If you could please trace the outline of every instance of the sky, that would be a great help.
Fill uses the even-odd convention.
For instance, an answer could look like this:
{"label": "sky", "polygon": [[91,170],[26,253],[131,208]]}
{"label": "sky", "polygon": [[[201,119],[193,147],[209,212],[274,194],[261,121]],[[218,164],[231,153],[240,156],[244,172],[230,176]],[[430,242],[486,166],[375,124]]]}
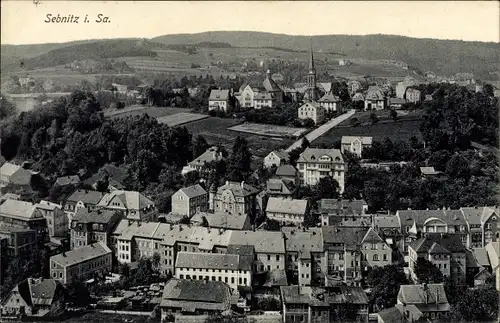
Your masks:
{"label": "sky", "polygon": [[[356,35],[377,34],[390,34],[421,38],[454,39],[473,41],[500,42],[500,2],[494,1],[414,1],[328,2],[324,1],[294,2],[279,1],[275,2],[263,1],[241,2],[214,2],[106,1],[63,1],[41,0],[37,6],[32,1],[10,0],[1,0],[1,44],[20,44],[55,43],[86,39],[125,38],[131,37],[150,38],[166,34],[187,33],[222,30],[239,30],[258,31],[298,35],[346,34]],[[46,23],[48,13],[53,17],[73,15],[79,17],[79,23]],[[99,14],[109,17],[110,22],[104,23],[95,22]],[[82,23],[87,14],[90,23]]]}

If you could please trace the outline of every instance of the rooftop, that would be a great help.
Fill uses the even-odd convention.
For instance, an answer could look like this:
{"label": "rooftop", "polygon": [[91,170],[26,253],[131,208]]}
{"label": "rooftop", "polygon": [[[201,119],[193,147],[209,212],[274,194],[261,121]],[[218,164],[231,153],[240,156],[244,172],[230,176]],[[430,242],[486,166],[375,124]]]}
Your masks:
{"label": "rooftop", "polygon": [[409,246],[417,253],[448,253],[465,252],[465,248],[462,243],[460,235],[452,234],[441,234],[428,234],[424,237],[412,242]]}
{"label": "rooftop", "polygon": [[61,186],[65,186],[73,184],[77,184],[80,183],[80,179],[78,175],[67,175],[69,176],[58,177],[55,182],[55,184]]}
{"label": "rooftop", "polygon": [[229,96],[229,90],[211,90],[209,98],[209,101],[223,101],[228,100]]}
{"label": "rooftop", "polygon": [[328,149],[310,148],[306,148],[304,152],[300,156],[297,162],[304,162],[306,163],[323,161],[327,162],[331,162],[344,163],[343,157],[339,149]]}
{"label": "rooftop", "polygon": [[234,182],[226,181],[225,185],[222,186],[218,188],[218,194],[222,194],[225,190],[231,190],[232,193],[236,196],[241,196],[239,197],[247,196],[255,194],[256,194],[260,191],[258,189],[243,182],[239,183],[240,182]]}
{"label": "rooftop", "polygon": [[368,305],[368,297],[362,289],[361,287],[341,286],[323,288],[304,286],[283,286],[280,288],[282,299],[284,304],[307,304],[310,306],[330,306],[330,304],[337,304],[346,303]]}
{"label": "rooftop", "polygon": [[191,218],[191,222],[201,224],[203,220],[202,219],[204,216],[207,220],[210,228],[222,228],[235,230],[239,230],[250,229],[251,224],[250,222],[250,218],[247,214],[237,215],[228,215],[227,213],[221,212],[210,213],[204,212],[198,212]]}
{"label": "rooftop", "polygon": [[287,252],[297,252],[303,254],[308,254],[309,257],[311,252],[323,252],[323,239],[322,232],[321,228],[312,228],[304,229],[287,227],[283,227],[282,230],[286,238],[285,243]]}
{"label": "rooftop", "polygon": [[218,161],[222,159],[223,157],[218,147],[214,146],[205,151],[204,153],[193,160],[188,164],[190,165],[194,165],[203,166],[207,163],[214,161]]}
{"label": "rooftop", "polygon": [[339,212],[343,210],[347,211],[352,210],[354,214],[363,214],[366,207],[367,209],[367,203],[363,200],[358,200],[336,199],[320,199],[320,205],[319,210],[320,208],[321,213],[326,213],[343,214]]}
{"label": "rooftop", "polygon": [[98,210],[90,212],[85,208],[79,208],[72,219],[73,222],[86,223],[100,223],[105,224],[109,223],[116,213],[115,211],[107,210]]}
{"label": "rooftop", "polygon": [[77,189],[77,190],[70,195],[67,200],[69,202],[73,202],[78,203],[76,202],[82,201],[84,204],[97,205],[106,193],[90,190]]}
{"label": "rooftop", "polygon": [[102,241],[95,243],[66,252],[61,253],[51,257],[50,260],[55,262],[63,266],[70,266],[76,264],[108,254],[111,254],[111,249]]}
{"label": "rooftop", "polygon": [[5,216],[27,220],[38,218],[42,218],[42,214],[36,209],[36,205],[30,202],[26,202],[24,201],[7,199],[4,203],[0,205],[0,214]]}
{"label": "rooftop", "polygon": [[135,191],[129,191],[117,190],[109,193],[104,196],[98,204],[100,206],[106,207],[110,207],[113,200],[114,202],[121,201],[121,202],[127,210],[143,210],[149,207],[154,206],[154,202],[139,192]]}
{"label": "rooftop", "polygon": [[277,213],[295,214],[297,215],[304,216],[307,210],[308,202],[307,200],[290,199],[270,197],[267,202],[266,212]]}
{"label": "rooftop", "polygon": [[351,144],[353,141],[358,140],[364,145],[371,145],[373,140],[373,137],[355,136],[342,136],[341,140],[341,144]]}
{"label": "rooftop", "polygon": [[198,184],[193,185],[188,187],[184,187],[178,190],[177,192],[181,192],[185,194],[188,198],[191,198],[201,196],[207,194],[207,192]]}
{"label": "rooftop", "polygon": [[[184,268],[207,269],[237,270],[240,269],[239,262],[239,256],[231,254],[210,253],[198,252],[179,252],[177,256],[176,263],[176,268]],[[246,270],[250,270],[250,268]]]}
{"label": "rooftop", "polygon": [[437,311],[448,311],[450,307],[448,302],[443,284],[422,284],[420,285],[401,285],[398,295],[398,301],[406,305],[414,305],[423,312],[428,310]]}
{"label": "rooftop", "polygon": [[263,231],[233,231],[230,240],[230,244],[237,245],[253,245],[256,253],[272,253],[285,254],[285,245],[283,237],[283,233],[279,232]]}
{"label": "rooftop", "polygon": [[287,164],[283,165],[280,165],[276,170],[276,176],[286,176],[293,177],[297,176],[297,170],[294,166]]}

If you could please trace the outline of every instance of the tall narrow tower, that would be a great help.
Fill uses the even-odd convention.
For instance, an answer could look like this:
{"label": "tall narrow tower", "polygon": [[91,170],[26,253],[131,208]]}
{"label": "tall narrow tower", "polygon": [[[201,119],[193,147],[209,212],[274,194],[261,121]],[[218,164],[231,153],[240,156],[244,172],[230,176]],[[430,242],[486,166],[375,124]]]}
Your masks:
{"label": "tall narrow tower", "polygon": [[310,101],[315,101],[317,100],[316,91],[316,71],[314,65],[314,60],[312,42],[312,38],[311,41],[310,49],[309,66],[309,71],[307,77],[307,99]]}

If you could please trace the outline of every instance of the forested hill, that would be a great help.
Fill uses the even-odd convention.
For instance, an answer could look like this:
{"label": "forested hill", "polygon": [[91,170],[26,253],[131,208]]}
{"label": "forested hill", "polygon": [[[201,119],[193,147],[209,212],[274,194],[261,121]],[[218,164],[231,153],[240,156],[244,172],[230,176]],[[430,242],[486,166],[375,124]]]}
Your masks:
{"label": "forested hill", "polygon": [[311,37],[315,51],[332,52],[343,54],[348,57],[380,59],[391,59],[403,61],[422,70],[431,70],[438,73],[449,75],[459,72],[472,72],[478,74],[481,78],[488,79],[488,74],[496,70],[498,61],[500,61],[500,44],[491,42],[476,42],[452,40],[423,39],[389,35],[368,35],[364,36],[344,35],[297,36],[259,32],[243,31],[216,31],[193,34],[180,34],[160,36],[152,39],[152,41],[168,44],[194,44],[202,42],[225,42],[234,47],[277,47],[298,50],[309,50]]}

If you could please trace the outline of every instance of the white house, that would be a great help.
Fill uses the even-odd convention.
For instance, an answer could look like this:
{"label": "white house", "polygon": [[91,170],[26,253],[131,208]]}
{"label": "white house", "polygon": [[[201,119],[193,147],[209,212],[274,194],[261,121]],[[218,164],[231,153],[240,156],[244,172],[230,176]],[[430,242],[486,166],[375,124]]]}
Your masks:
{"label": "white house", "polygon": [[322,177],[330,176],[338,182],[341,194],[344,190],[344,179],[347,168],[340,150],[336,149],[319,149],[307,148],[300,156],[297,162],[299,172],[300,182],[303,185],[315,185]]}
{"label": "white house", "polygon": [[372,145],[373,138],[371,137],[366,137],[346,136],[342,136],[341,141],[341,147],[343,152],[347,151],[360,157],[361,157],[362,153],[363,148],[371,147]]}
{"label": "white house", "polygon": [[209,97],[209,111],[214,110],[218,110],[226,112],[230,112],[229,101],[229,90],[212,90]]}
{"label": "white house", "polygon": [[278,167],[282,165],[287,163],[289,160],[289,155],[286,151],[282,150],[272,150],[264,159],[264,166],[267,168],[274,166]]}
{"label": "white house", "polygon": [[341,111],[341,99],[337,96],[331,93],[327,93],[321,98],[320,98],[318,102],[319,102],[320,106],[324,108],[327,112],[334,112]]}
{"label": "white house", "polygon": [[324,121],[325,117],[325,109],[315,102],[308,102],[299,107],[298,112],[298,118],[304,120],[308,119],[312,119],[316,125]]}

